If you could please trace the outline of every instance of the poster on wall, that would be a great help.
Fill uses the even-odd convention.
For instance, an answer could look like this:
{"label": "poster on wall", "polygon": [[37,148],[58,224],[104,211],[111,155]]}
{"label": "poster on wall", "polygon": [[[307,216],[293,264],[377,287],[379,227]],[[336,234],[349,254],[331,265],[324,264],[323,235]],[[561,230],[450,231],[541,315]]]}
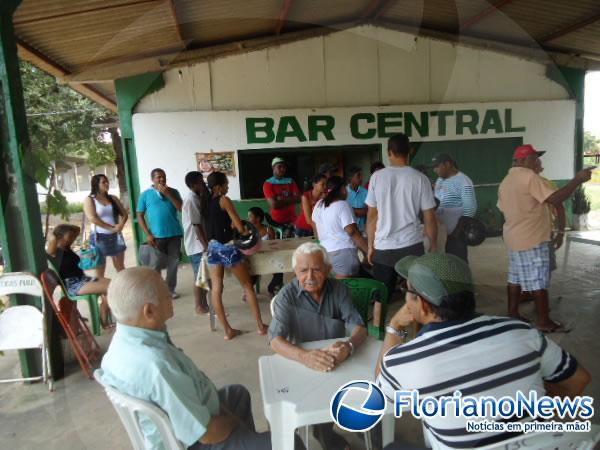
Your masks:
{"label": "poster on wall", "polygon": [[196,157],[198,170],[202,173],[204,177],[208,176],[211,172],[222,172],[229,176],[236,176],[235,163],[235,152],[231,151],[229,152],[220,152],[200,153],[196,153]]}

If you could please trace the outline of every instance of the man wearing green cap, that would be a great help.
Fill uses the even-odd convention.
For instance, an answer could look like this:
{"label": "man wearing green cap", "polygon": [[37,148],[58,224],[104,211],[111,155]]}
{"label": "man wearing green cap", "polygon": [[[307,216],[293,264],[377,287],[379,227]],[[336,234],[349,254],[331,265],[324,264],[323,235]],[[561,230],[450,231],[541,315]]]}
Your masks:
{"label": "man wearing green cap", "polygon": [[[300,202],[301,193],[293,178],[285,177],[287,168],[285,160],[280,157],[275,157],[272,161],[273,176],[266,180],[263,185],[263,190],[264,196],[270,206],[270,213],[271,217],[276,224],[282,227],[289,229],[293,235],[294,223],[296,219],[296,204]],[[268,287],[268,293],[274,296],[283,284],[283,273],[275,273]]]}
{"label": "man wearing green cap", "polygon": [[[506,396],[514,398],[518,390],[526,394],[537,390],[538,398],[546,394],[564,397],[580,395],[590,380],[590,374],[577,363],[576,359],[529,324],[511,318],[475,314],[474,289],[470,269],[462,259],[450,254],[430,253],[421,257],[411,256],[405,257],[396,264],[395,269],[399,275],[407,279],[404,305],[392,318],[389,324],[376,371],[378,385],[392,402],[395,390],[418,390],[421,401],[426,397],[452,396],[458,390],[465,396],[500,398]],[[469,418],[454,415],[452,407],[449,415],[424,418],[425,431],[430,442],[435,442],[434,448],[475,448],[503,441],[511,437],[512,433],[496,432],[471,433],[465,429],[468,420],[484,420],[484,418]],[[407,332],[406,328],[414,322],[423,326],[414,340],[406,342]],[[513,421],[531,421],[531,417],[519,418],[515,416]],[[388,450],[406,448],[395,444]]]}

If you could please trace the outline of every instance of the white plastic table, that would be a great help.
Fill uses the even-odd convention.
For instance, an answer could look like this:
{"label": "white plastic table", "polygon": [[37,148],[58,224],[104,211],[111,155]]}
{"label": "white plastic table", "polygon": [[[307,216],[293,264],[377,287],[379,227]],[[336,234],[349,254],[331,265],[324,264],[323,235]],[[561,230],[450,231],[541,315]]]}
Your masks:
{"label": "white plastic table", "polygon": [[582,232],[570,232],[566,235],[566,239],[562,271],[565,273],[567,265],[569,256],[570,247],[572,242],[581,243],[591,245],[600,246],[600,231],[586,231]]}
{"label": "white plastic table", "polygon": [[[354,380],[373,380],[376,362],[383,342],[368,337],[352,356],[330,372],[319,372],[276,354],[259,358],[259,371],[264,413],[271,426],[272,450],[294,450],[294,429],[308,425],[331,422],[330,403],[332,397],[342,385]],[[383,446],[392,442],[394,435],[394,424],[393,407],[388,401],[388,409],[382,420],[383,438]],[[325,348],[338,339],[304,343],[303,348]]]}

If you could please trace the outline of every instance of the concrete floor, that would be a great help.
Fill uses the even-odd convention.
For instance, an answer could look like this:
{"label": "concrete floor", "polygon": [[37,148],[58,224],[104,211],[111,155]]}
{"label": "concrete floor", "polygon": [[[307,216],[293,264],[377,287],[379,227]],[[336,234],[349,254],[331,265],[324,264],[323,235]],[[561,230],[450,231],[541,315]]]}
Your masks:
{"label": "concrete floor", "polygon": [[[49,393],[44,385],[0,384],[0,448],[13,449],[126,449],[131,448],[123,427],[102,390],[95,382],[87,379],[76,364],[70,363],[66,369],[67,377],[55,384],[55,392]],[[194,315],[192,292],[192,278],[190,266],[185,264],[180,270],[179,292],[183,296],[175,302],[175,317],[168,323],[172,338],[218,386],[231,383],[240,383],[248,387],[252,393],[255,421],[259,430],[266,430],[268,426],[263,414],[259,386],[257,360],[259,356],[271,354],[265,338],[257,335],[247,306],[240,301],[241,290],[232,279],[225,289],[225,303],[232,325],[249,332],[230,342],[223,341],[222,332],[209,332],[208,317]],[[600,326],[600,254],[599,248],[573,243],[568,268],[562,273],[562,249],[559,253],[559,270],[553,277],[551,291],[551,305],[553,317],[575,327],[570,334],[550,336],[573,354],[591,372],[593,379],[586,393],[600,399],[600,340],[596,333]],[[471,251],[471,264],[478,287],[478,311],[491,314],[504,314],[506,305],[505,288],[507,260],[505,248],[500,238],[493,238]],[[420,425],[410,418],[403,418],[396,427],[397,437],[415,443],[421,443]],[[14,354],[0,355],[0,370],[3,375],[18,374],[18,361]],[[270,318],[268,300],[265,296],[260,296],[260,305],[266,322]],[[347,434],[353,449],[365,448],[359,435]],[[107,333],[97,339],[101,346],[107,349],[111,336]],[[533,304],[526,304],[523,308],[524,315],[534,318]],[[593,422],[600,423],[600,416],[596,415]],[[392,309],[396,309],[400,303],[395,302]],[[132,255],[127,256],[131,266]],[[88,314],[82,306],[83,315]]]}

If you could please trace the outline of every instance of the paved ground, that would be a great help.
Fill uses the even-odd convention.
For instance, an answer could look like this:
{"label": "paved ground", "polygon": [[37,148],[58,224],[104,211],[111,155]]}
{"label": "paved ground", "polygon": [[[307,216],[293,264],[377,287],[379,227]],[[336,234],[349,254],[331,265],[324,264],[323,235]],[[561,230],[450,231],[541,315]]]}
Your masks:
{"label": "paved ground", "polygon": [[[56,383],[55,392],[50,394],[43,385],[0,384],[0,448],[15,449],[124,449],[131,448],[119,419],[98,385],[83,376],[77,365],[71,363],[67,368],[67,378]],[[225,304],[232,324],[249,332],[230,342],[223,341],[221,332],[210,333],[207,318],[194,315],[192,293],[191,268],[187,265],[181,267],[179,289],[182,297],[175,301],[175,316],[169,324],[172,338],[207,374],[216,384],[241,383],[251,390],[257,428],[265,431],[268,425],[263,415],[259,389],[257,357],[272,354],[265,339],[257,335],[247,306],[240,301],[241,291],[233,280],[225,287]],[[597,334],[600,314],[600,249],[573,243],[570,261],[565,273],[559,272],[554,275],[551,291],[552,316],[573,326],[574,330],[568,335],[551,336],[568,350],[574,353],[582,364],[590,370],[593,380],[586,393],[600,399],[600,341]],[[478,286],[478,309],[484,313],[501,314],[505,311],[506,254],[501,239],[490,239],[471,253],[471,263]],[[418,444],[421,439],[420,425],[411,419],[402,419],[397,428],[397,436]],[[0,356],[0,370],[4,376],[18,373],[18,361],[13,355]],[[267,298],[262,296],[259,302],[266,322],[270,317]],[[364,443],[356,436],[348,434],[354,450],[364,448]],[[103,335],[98,340],[103,349],[108,346],[111,335]],[[533,305],[524,305],[523,314],[533,318]],[[133,255],[128,254],[129,265],[133,265]],[[593,422],[600,423],[598,414]],[[562,250],[559,254],[559,264],[562,260]]]}

